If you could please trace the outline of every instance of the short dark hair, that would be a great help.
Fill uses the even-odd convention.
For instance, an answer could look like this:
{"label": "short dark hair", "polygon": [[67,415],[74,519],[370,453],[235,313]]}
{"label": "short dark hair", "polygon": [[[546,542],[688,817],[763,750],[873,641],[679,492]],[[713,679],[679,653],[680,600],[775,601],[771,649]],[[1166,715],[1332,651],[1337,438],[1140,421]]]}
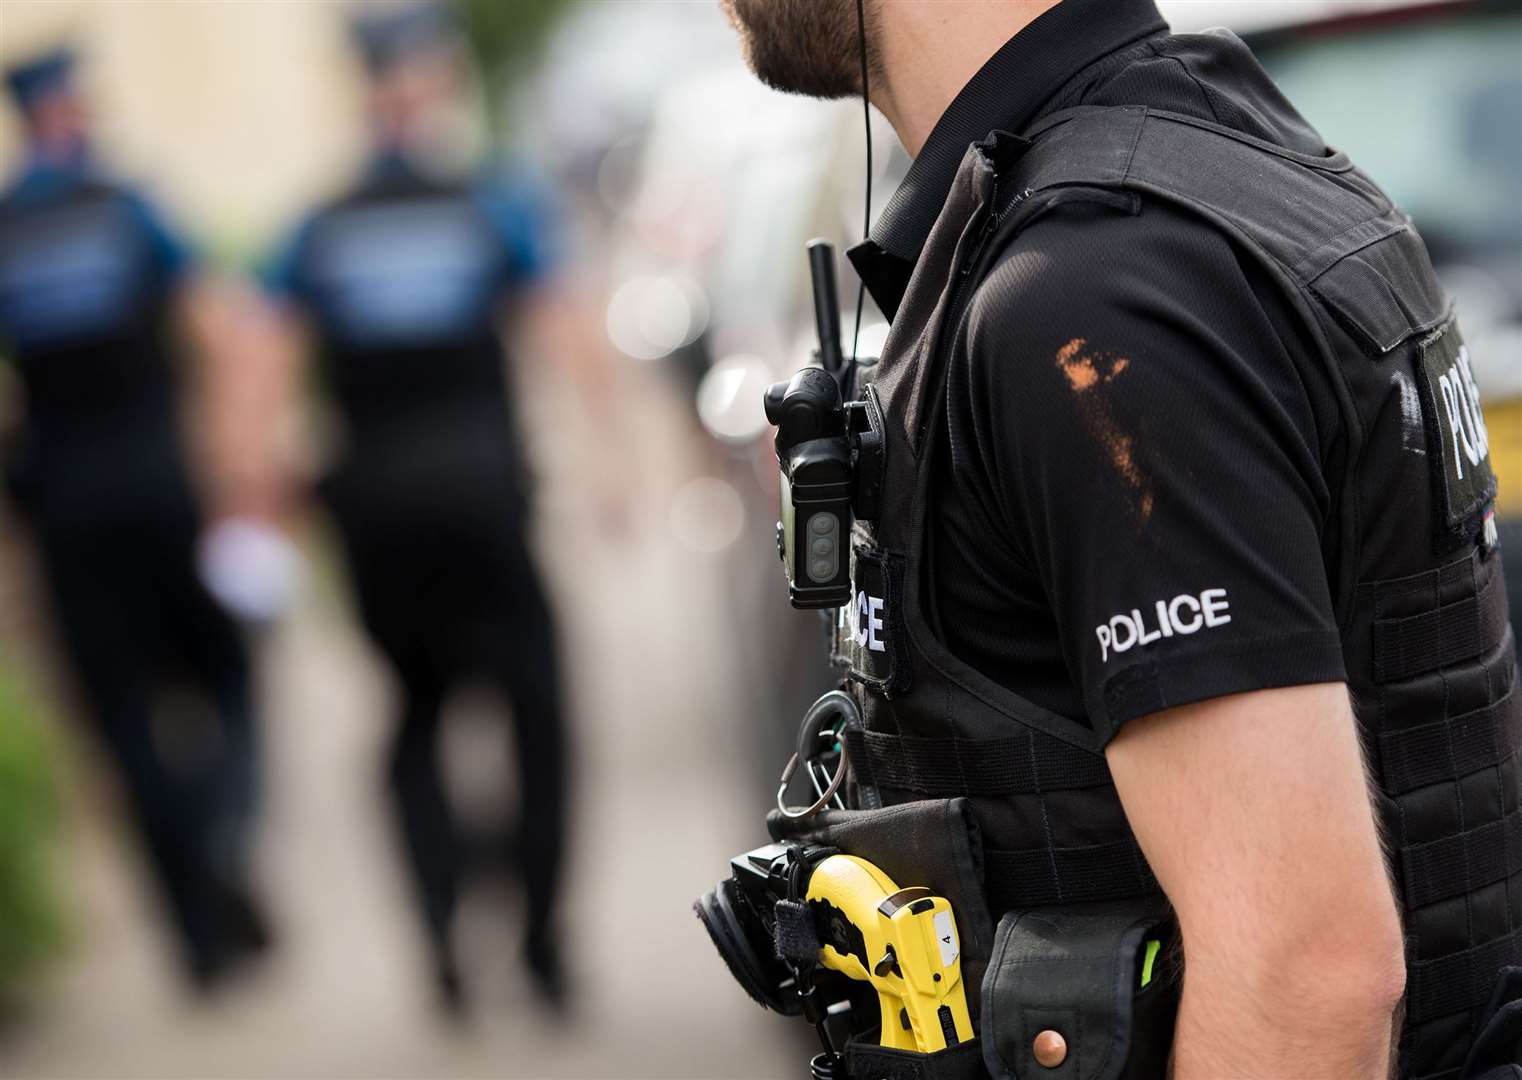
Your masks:
{"label": "short dark hair", "polygon": [[457,43],[460,36],[458,25],[449,10],[442,4],[429,1],[396,8],[390,8],[356,17],[350,25],[351,37],[371,77],[383,75],[394,66],[430,49]]}
{"label": "short dark hair", "polygon": [[67,45],[60,45],[40,54],[36,54],[14,64],[5,71],[6,84],[18,107],[24,112],[29,112],[44,98],[70,87],[77,56],[73,48]]}

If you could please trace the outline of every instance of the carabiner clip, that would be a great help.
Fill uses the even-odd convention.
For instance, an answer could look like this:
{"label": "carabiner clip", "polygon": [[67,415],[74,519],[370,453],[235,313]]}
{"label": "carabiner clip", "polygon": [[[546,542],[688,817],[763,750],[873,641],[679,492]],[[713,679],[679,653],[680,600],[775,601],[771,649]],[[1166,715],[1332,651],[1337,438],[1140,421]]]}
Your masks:
{"label": "carabiner clip", "polygon": [[836,795],[844,780],[848,766],[848,757],[844,742],[840,741],[838,766],[828,785],[812,805],[804,809],[794,809],[786,805],[786,790],[800,763],[809,761],[812,774],[812,763],[826,720],[837,716],[846,721],[833,729],[841,732],[853,719],[859,726],[861,717],[855,701],[846,692],[832,691],[822,696],[810,707],[801,724],[797,748],[790,758],[782,774],[777,794],[777,810],[788,820],[798,820],[812,816],[825,808]]}

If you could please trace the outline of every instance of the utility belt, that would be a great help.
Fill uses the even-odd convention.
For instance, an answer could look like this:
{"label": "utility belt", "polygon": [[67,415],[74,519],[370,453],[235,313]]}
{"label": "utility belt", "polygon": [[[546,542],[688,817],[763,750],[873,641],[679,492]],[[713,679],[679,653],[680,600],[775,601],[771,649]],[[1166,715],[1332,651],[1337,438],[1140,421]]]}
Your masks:
{"label": "utility belt", "polygon": [[[1165,900],[1155,890],[1126,899],[1010,907],[1010,884],[996,876],[971,799],[964,797],[929,798],[863,809],[845,807],[848,787],[855,803],[876,803],[875,789],[845,779],[860,768],[850,749],[864,745],[853,699],[838,691],[826,695],[808,713],[766,827],[774,843],[733,859],[733,874],[694,906],[739,983],[761,1004],[784,1015],[802,1015],[818,1028],[826,1051],[812,1062],[810,1080],[1162,1080],[1167,1074],[1182,983],[1182,965],[1176,926]],[[1522,1080],[1522,968],[1510,968],[1499,979],[1467,1063],[1453,1080]],[[838,884],[818,881],[841,855],[863,865],[880,884],[871,896],[842,897]],[[789,806],[786,789],[801,770],[815,795],[808,807]],[[923,905],[923,928],[875,934],[903,917]],[[924,1018],[914,1017],[916,950],[919,972],[936,968],[919,993]],[[944,740],[943,753],[955,753],[955,740]],[[953,1006],[967,1021],[949,1022]],[[921,765],[937,755],[922,747]],[[868,983],[880,999],[874,1009]]]}
{"label": "utility belt", "polygon": [[1086,907],[1000,910],[990,907],[979,827],[967,799],[951,798],[905,803],[877,810],[828,810],[800,823],[773,812],[767,822],[774,839],[835,847],[882,867],[895,881],[921,884],[950,902],[960,935],[962,977],[979,1038],[927,1054],[885,1048],[875,1030],[857,1031],[845,1046],[846,1077],[894,1080],[1020,1080],[1035,1076],[1064,1080],[1160,1080],[1166,1074],[1180,986],[1171,916],[1160,900],[1143,898]]}

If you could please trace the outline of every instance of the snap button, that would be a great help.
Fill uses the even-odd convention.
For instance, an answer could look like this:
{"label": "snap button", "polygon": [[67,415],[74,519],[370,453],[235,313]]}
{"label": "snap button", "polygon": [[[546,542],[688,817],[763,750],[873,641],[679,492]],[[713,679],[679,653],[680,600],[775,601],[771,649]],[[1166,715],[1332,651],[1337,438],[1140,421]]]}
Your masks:
{"label": "snap button", "polygon": [[1067,1055],[1067,1044],[1065,1038],[1057,1031],[1048,1029],[1039,1033],[1033,1043],[1033,1052],[1036,1062],[1046,1068],[1056,1068],[1063,1064]]}

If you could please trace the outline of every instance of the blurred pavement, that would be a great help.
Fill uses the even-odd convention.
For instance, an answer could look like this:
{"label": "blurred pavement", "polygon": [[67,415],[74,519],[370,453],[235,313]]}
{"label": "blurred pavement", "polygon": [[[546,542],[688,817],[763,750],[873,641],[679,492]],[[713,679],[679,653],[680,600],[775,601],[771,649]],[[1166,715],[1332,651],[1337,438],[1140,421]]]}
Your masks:
{"label": "blurred pavement", "polygon": [[[477,994],[474,1021],[456,1029],[437,1019],[423,971],[423,953],[379,781],[391,690],[348,618],[337,576],[320,567],[301,609],[265,643],[267,808],[261,851],[262,878],[282,934],[280,950],[252,975],[209,1003],[194,1002],[175,980],[155,911],[99,783],[73,783],[80,805],[64,870],[75,904],[76,941],[27,1021],[0,1043],[0,1077],[778,1077],[806,1072],[808,1034],[799,1023],[763,1014],[735,985],[689,909],[692,899],[726,873],[728,858],[763,841],[764,782],[777,762],[745,763],[742,710],[726,710],[722,686],[740,651],[713,628],[724,625],[726,558],[673,544],[666,522],[671,491],[704,460],[678,402],[648,378],[626,405],[643,415],[618,449],[633,502],[634,532],[612,542],[590,523],[595,511],[576,494],[557,499],[566,475],[587,475],[581,455],[608,449],[581,437],[570,405],[538,391],[526,427],[559,434],[555,470],[542,470],[540,549],[561,609],[566,651],[582,677],[571,690],[579,770],[565,926],[579,1006],[566,1024],[546,1020],[517,971],[518,926],[491,897],[473,897],[462,914],[462,953]],[[450,763],[476,773],[505,743],[486,720],[466,715],[450,738]]]}

